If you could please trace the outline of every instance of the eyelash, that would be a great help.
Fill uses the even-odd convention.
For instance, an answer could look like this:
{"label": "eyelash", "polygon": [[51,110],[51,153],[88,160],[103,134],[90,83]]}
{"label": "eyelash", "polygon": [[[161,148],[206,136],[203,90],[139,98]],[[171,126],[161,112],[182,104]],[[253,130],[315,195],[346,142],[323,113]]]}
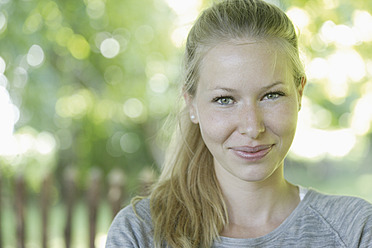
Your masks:
{"label": "eyelash", "polygon": [[228,99],[230,100],[234,103],[235,101],[233,97],[231,96],[221,96],[213,98],[213,100],[212,101],[220,104],[221,105],[230,105],[227,103],[223,103],[220,101],[224,99]]}
{"label": "eyelash", "polygon": [[[268,93],[263,96],[262,101],[265,97],[267,100],[275,100],[282,96],[283,96],[287,95],[283,92],[281,91],[273,91]],[[234,97],[230,96],[222,96],[224,95],[217,97],[213,98],[212,102],[215,102],[220,104],[221,105],[229,105],[232,103],[223,103],[220,101],[224,99],[228,99],[234,103],[235,103],[235,101]],[[273,98],[267,98],[267,97],[271,95],[276,97]]]}
{"label": "eyelash", "polygon": [[285,93],[281,91],[276,91],[274,92],[270,92],[264,95],[263,99],[268,96],[271,95],[276,95],[276,96],[274,99],[270,98],[272,99],[267,98],[269,99],[267,100],[274,100],[282,96],[285,96]]}

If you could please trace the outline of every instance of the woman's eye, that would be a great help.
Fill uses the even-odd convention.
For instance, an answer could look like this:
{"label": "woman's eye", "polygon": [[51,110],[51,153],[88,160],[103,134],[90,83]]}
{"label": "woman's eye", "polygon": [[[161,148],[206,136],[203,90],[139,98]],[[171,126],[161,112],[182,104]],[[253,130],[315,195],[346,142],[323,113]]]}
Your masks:
{"label": "woman's eye", "polygon": [[282,96],[284,96],[284,93],[280,92],[272,92],[267,94],[266,94],[263,99],[272,100],[274,100]]}
{"label": "woman's eye", "polygon": [[234,103],[234,100],[230,97],[220,97],[216,98],[213,100],[221,105],[229,105]]}

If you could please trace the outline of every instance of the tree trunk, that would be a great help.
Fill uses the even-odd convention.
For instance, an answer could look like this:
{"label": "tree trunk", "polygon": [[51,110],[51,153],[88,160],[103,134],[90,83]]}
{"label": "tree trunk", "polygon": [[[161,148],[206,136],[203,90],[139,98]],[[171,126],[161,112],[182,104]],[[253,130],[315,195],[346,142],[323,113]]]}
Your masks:
{"label": "tree trunk", "polygon": [[15,180],[15,197],[16,217],[16,221],[17,243],[17,247],[21,248],[25,248],[25,215],[24,208],[26,200],[25,197],[25,183],[23,175],[19,175]]}
{"label": "tree trunk", "polygon": [[63,180],[65,192],[66,212],[66,222],[64,232],[65,247],[68,248],[72,247],[71,246],[72,226],[72,220],[75,202],[75,193],[76,189],[75,182],[75,170],[69,168],[65,171],[64,176],[64,182]]}
{"label": "tree trunk", "polygon": [[91,173],[89,189],[88,194],[89,216],[89,246],[90,248],[94,248],[95,246],[96,229],[97,223],[97,217],[98,207],[100,199],[100,190],[101,184],[100,186],[101,178],[101,172],[97,170],[93,169],[92,169]]}
{"label": "tree trunk", "polygon": [[48,239],[49,235],[48,234],[49,230],[48,226],[50,207],[51,198],[52,178],[50,174],[49,174],[45,176],[45,177],[42,184],[41,195],[41,207],[42,227],[42,246],[43,248],[47,248],[48,246]]}

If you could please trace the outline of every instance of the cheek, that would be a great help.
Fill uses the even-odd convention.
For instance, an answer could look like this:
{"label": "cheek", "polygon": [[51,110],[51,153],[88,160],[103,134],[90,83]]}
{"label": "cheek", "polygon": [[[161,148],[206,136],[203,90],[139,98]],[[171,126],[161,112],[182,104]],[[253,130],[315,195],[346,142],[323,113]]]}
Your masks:
{"label": "cheek", "polygon": [[201,131],[203,138],[206,142],[211,141],[222,141],[226,139],[232,132],[233,128],[233,121],[230,114],[225,113],[216,111],[212,111],[207,109],[199,109],[199,123]]}
{"label": "cheek", "polygon": [[298,112],[297,106],[295,103],[291,102],[286,102],[288,103],[281,104],[277,106],[273,109],[269,111],[268,112],[265,116],[265,122],[266,126],[270,128],[273,132],[279,135],[294,135],[296,128],[297,124]]}

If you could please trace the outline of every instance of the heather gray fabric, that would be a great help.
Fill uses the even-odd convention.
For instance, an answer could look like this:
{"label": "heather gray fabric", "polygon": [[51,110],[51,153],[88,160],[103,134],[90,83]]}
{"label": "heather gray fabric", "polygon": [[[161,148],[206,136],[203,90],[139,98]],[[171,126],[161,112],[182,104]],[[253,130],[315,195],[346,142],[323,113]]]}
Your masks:
{"label": "heather gray fabric", "polygon": [[[372,248],[372,205],[364,200],[354,197],[324,195],[310,188],[304,198],[293,212],[277,229],[266,235],[258,238],[248,239],[240,239],[221,237],[219,241],[215,241],[213,248],[265,247],[272,248],[284,247],[307,248],[328,248],[335,247],[340,248],[344,247],[353,248],[358,247],[367,248]],[[106,248],[117,248],[121,247],[130,248],[152,248],[153,246],[151,217],[149,207],[149,200],[146,199],[139,202],[136,206],[137,215],[143,220],[140,220],[135,214],[131,205],[120,211],[114,220],[109,230],[106,244]]]}

